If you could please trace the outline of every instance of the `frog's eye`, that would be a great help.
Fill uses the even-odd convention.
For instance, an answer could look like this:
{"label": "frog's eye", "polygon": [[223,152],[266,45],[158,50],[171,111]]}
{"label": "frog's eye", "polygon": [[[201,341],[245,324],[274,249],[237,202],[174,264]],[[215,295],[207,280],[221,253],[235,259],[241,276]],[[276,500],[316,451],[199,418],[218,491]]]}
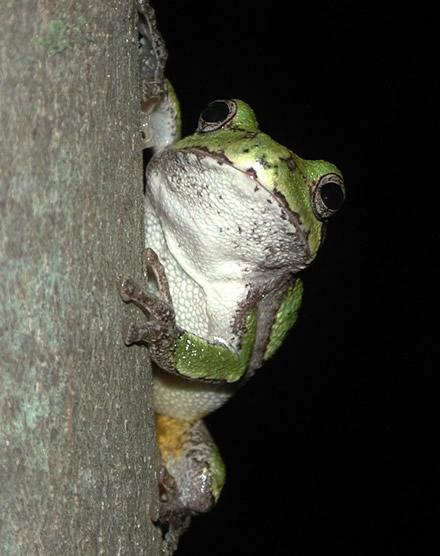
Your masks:
{"label": "frog's eye", "polygon": [[201,112],[198,123],[197,131],[201,133],[205,133],[217,130],[227,125],[233,119],[237,112],[237,104],[232,100],[217,100],[208,104],[202,112]]}
{"label": "frog's eye", "polygon": [[345,190],[342,178],[336,174],[330,173],[321,177],[312,192],[312,206],[315,216],[320,220],[325,220],[337,212],[342,207],[345,197]]}

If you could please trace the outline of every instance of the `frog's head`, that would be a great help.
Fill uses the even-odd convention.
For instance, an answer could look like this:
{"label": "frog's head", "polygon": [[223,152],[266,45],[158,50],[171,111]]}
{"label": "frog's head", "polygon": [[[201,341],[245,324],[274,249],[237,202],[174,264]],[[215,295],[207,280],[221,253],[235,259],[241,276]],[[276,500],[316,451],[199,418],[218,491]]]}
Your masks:
{"label": "frog's head", "polygon": [[[235,99],[212,101],[201,113],[196,133],[176,142],[162,159],[170,162],[162,167],[162,173],[170,173],[179,164],[179,186],[174,178],[173,190],[180,186],[194,207],[195,198],[201,215],[194,227],[194,236],[198,235],[195,227],[217,230],[217,236],[211,239],[211,251],[218,253],[218,260],[239,260],[246,264],[250,261],[262,268],[278,268],[289,265],[293,273],[308,265],[315,256],[324,236],[325,222],[342,207],[345,195],[342,175],[334,165],[323,161],[305,161],[260,130],[253,111],[245,102]],[[197,241],[191,241],[191,249],[197,250]],[[225,242],[226,233],[231,235]],[[206,217],[206,223],[199,224]],[[182,204],[181,211],[187,210]],[[186,180],[182,177],[185,170]]]}

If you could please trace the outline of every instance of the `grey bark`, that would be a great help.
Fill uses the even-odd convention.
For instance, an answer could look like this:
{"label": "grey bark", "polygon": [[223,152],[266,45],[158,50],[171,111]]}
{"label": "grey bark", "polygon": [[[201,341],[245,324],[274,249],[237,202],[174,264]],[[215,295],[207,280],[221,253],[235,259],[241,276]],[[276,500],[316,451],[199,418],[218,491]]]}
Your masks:
{"label": "grey bark", "polygon": [[82,1],[42,0],[3,1],[0,28],[0,361],[0,554],[160,554],[161,537],[149,518],[157,514],[156,458],[150,375],[146,350],[125,347],[121,339],[121,325],[136,309],[123,305],[117,293],[118,276],[125,272],[140,276],[142,256],[142,162],[140,146],[136,14],[131,0]]}

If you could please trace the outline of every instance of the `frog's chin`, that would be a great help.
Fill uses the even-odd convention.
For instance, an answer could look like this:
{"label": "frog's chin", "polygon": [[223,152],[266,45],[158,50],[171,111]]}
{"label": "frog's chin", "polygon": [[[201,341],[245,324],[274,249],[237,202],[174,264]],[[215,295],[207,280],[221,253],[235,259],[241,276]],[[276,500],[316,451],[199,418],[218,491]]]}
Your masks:
{"label": "frog's chin", "polygon": [[298,215],[289,209],[283,196],[270,190],[261,184],[252,170],[244,171],[236,167],[223,155],[200,149],[166,149],[154,156],[149,165],[147,179],[147,195],[160,220],[167,244],[179,264],[190,274],[199,273],[216,279],[225,272],[233,279],[238,276],[267,272],[272,270],[276,273],[295,273],[307,266],[313,257],[309,246],[307,234]]}
{"label": "frog's chin", "polygon": [[[291,261],[295,261],[294,272],[297,272],[307,267],[312,262],[316,255],[310,248],[307,231],[304,228],[299,214],[290,209],[286,200],[282,193],[272,190],[259,180],[255,169],[251,167],[245,170],[237,166],[223,153],[212,152],[207,149],[190,147],[192,148],[185,149],[195,154],[201,162],[209,167],[210,164],[218,165],[223,169],[229,168],[238,175],[241,175],[247,184],[244,188],[249,191],[264,191],[268,196],[266,203],[280,207],[280,219],[289,221],[291,225],[290,235],[296,237],[295,246],[295,255]],[[266,246],[265,268],[279,268],[277,257],[271,256],[277,248],[275,241],[273,244]],[[303,256],[298,256],[300,252]]]}

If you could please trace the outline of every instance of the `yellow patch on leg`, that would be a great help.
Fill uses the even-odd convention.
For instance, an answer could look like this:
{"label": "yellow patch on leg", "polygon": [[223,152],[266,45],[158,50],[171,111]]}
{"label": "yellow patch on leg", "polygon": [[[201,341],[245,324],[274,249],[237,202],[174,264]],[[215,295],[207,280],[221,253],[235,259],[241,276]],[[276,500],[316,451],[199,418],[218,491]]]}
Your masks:
{"label": "yellow patch on leg", "polygon": [[189,431],[193,427],[193,422],[184,421],[170,417],[156,414],[156,434],[158,447],[163,461],[165,462],[171,459],[177,459],[180,455]]}

